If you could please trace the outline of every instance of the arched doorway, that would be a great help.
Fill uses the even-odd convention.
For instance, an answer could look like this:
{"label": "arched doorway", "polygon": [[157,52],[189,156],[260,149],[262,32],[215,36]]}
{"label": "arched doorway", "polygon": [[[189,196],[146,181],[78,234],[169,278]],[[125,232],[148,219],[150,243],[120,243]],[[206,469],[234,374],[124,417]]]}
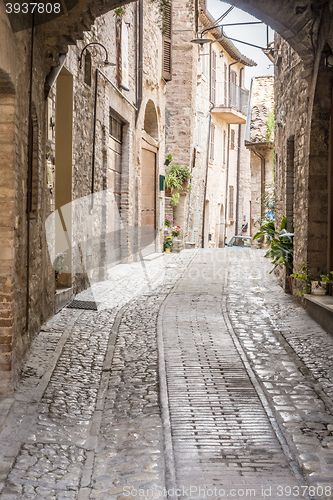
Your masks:
{"label": "arched doorway", "polygon": [[157,167],[158,145],[158,139],[159,135],[157,115],[155,105],[151,99],[146,104],[144,123],[144,127],[142,139],[141,162],[141,246],[143,255],[147,255],[156,252],[156,247],[157,210]]}
{"label": "arched doorway", "polygon": [[12,378],[12,347],[14,343],[14,334],[16,327],[14,309],[14,284],[15,264],[14,260],[15,236],[15,229],[17,225],[15,217],[15,182],[16,178],[15,145],[15,129],[16,99],[14,86],[8,74],[0,68],[0,196],[0,266],[1,270],[0,285],[1,292],[0,297],[0,363],[1,369],[0,394],[5,395],[11,392],[13,383]]}

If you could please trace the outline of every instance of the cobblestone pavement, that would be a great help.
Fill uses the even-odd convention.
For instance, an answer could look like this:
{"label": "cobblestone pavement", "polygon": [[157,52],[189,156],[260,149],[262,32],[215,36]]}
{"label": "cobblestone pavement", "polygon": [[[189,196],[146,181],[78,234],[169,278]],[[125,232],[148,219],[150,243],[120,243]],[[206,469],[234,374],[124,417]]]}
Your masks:
{"label": "cobblestone pavement", "polygon": [[[333,453],[333,379],[332,375],[333,341],[277,284],[274,276],[269,275],[270,265],[261,251],[232,249],[185,251],[178,255],[166,255],[154,261],[117,267],[110,274],[108,282],[94,286],[94,297],[99,303],[99,311],[64,310],[47,323],[35,341],[22,373],[22,380],[13,397],[0,400],[0,499],[62,500],[164,498],[193,499],[211,498],[332,499]],[[79,295],[82,300],[92,300],[89,290]]]}
{"label": "cobblestone pavement", "polygon": [[[164,464],[162,430],[158,404],[158,385],[156,323],[158,310],[165,297],[195,254],[195,250],[176,255],[166,256],[146,264],[144,269],[140,263],[115,268],[109,282],[97,286],[99,305],[99,312],[65,309],[46,324],[34,343],[22,373],[22,380],[11,402],[11,408],[0,435],[1,452],[0,487],[0,499],[53,499],[122,498],[123,486],[144,484],[164,487]],[[80,294],[79,298],[84,300],[96,298],[96,289],[93,298],[89,290]],[[1,402],[3,407],[8,407],[11,398],[6,398]]]}

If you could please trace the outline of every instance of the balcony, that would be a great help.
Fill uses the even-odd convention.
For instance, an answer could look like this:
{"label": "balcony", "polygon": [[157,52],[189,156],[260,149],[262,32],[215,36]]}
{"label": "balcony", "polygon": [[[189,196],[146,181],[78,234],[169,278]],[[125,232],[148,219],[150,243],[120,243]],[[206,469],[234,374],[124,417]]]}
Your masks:
{"label": "balcony", "polygon": [[249,95],[249,91],[238,86],[233,83],[226,84],[226,81],[224,84],[224,89],[229,89],[229,96],[225,95],[223,97],[221,92],[217,93],[217,97],[215,100],[215,106],[211,111],[229,124],[245,124],[247,115]]}

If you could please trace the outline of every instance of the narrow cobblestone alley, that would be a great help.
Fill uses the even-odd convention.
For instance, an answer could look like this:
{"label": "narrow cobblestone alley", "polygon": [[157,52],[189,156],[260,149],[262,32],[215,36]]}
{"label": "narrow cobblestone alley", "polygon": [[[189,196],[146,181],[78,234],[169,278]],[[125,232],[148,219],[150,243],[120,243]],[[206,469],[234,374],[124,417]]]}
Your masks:
{"label": "narrow cobblestone alley", "polygon": [[[333,340],[278,285],[274,276],[269,275],[270,265],[260,250],[232,249],[188,250],[154,260],[116,268],[107,282],[96,287],[94,298],[99,305],[98,311],[82,311],[65,308],[46,324],[36,339],[23,371],[21,382],[12,398],[0,400],[1,499],[71,500],[144,498],[203,499],[210,498],[332,499],[333,453]],[[91,290],[78,296],[84,300],[92,300]]]}

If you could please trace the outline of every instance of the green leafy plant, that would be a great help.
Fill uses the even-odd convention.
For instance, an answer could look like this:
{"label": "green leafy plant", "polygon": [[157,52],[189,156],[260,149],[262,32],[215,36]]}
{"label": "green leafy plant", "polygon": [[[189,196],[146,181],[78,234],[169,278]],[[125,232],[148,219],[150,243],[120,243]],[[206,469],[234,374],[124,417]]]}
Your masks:
{"label": "green leafy plant", "polygon": [[253,238],[254,240],[263,236],[267,236],[267,241],[269,248],[265,255],[265,256],[270,258],[273,266],[271,273],[275,270],[277,266],[282,265],[286,268],[287,274],[290,275],[293,267],[293,256],[294,252],[293,245],[293,239],[294,233],[287,231],[287,220],[285,216],[283,216],[280,228],[280,231],[276,231],[274,221],[268,219],[264,226]]}
{"label": "green leafy plant", "polygon": [[63,252],[56,255],[53,265],[53,267],[56,273],[61,274],[62,272],[66,272],[68,271],[68,267],[65,265],[66,253],[67,252]]}
{"label": "green leafy plant", "polygon": [[299,272],[292,273],[290,276],[301,282],[304,286],[303,290],[302,291],[297,293],[296,295],[300,295],[302,296],[310,292],[311,287],[310,282],[310,280],[308,272],[308,263],[306,262],[302,264]]}
{"label": "green leafy plant", "polygon": [[272,110],[268,116],[267,123],[267,127],[265,136],[266,142],[272,142],[273,138],[274,131],[275,125],[275,119],[274,110]]}
{"label": "green leafy plant", "polygon": [[330,273],[325,275],[320,275],[321,280],[317,280],[319,281],[319,285],[323,284],[321,283],[328,284],[333,284],[333,279],[331,279],[330,278],[330,274],[332,274],[332,278],[333,278],[333,271],[330,271]]}
{"label": "green leafy plant", "polygon": [[167,188],[171,190],[171,205],[175,206],[179,203],[180,195],[180,191],[182,191],[186,182],[193,176],[187,166],[181,166],[174,163],[169,168],[166,174],[165,179],[165,184]]}
{"label": "green leafy plant", "polygon": [[178,192],[172,194],[170,203],[173,207],[177,205],[179,203],[180,197],[180,193]]}
{"label": "green leafy plant", "polygon": [[333,280],[330,276],[331,274],[333,279],[333,271],[331,271],[327,274],[322,274],[318,277],[321,279],[312,279],[308,271],[308,263],[306,262],[302,264],[299,272],[292,273],[291,276],[302,283],[304,287],[302,291],[296,294],[302,296],[311,292],[311,281],[317,281],[320,288],[322,285],[333,284]]}
{"label": "green leafy plant", "polygon": [[120,18],[125,15],[126,11],[125,7],[123,5],[122,7],[118,7],[114,9],[114,17],[119,18]]}
{"label": "green leafy plant", "polygon": [[171,236],[167,236],[165,239],[164,244],[164,249],[172,249],[173,245],[173,241]]}

